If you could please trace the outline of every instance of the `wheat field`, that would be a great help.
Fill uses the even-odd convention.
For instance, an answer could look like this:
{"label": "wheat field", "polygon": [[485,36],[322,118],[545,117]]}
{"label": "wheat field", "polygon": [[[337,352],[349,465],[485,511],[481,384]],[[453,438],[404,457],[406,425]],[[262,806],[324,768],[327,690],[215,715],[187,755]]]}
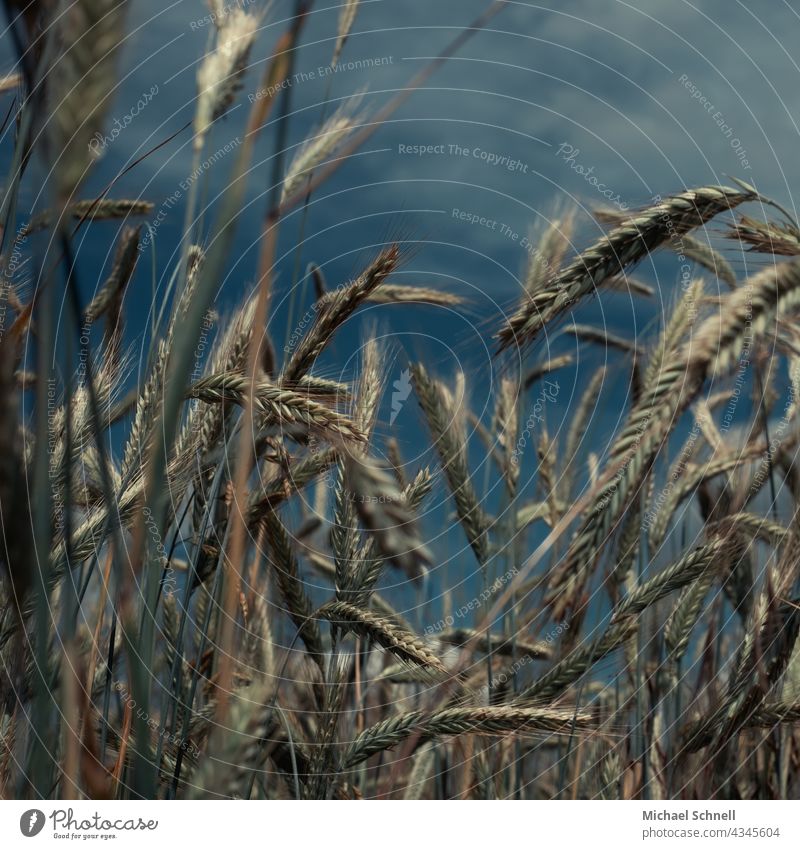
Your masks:
{"label": "wheat field", "polygon": [[[351,330],[364,309],[471,311],[469,294],[410,279],[402,271],[420,246],[397,230],[370,253],[350,279],[333,280],[311,265],[283,313],[292,272],[278,274],[278,232],[435,72],[504,11],[497,1],[379,108],[370,112],[360,91],[328,110],[304,144],[288,152],[279,141],[291,119],[281,93],[314,3],[298,2],[261,66],[260,96],[249,101],[240,94],[265,13],[257,4],[209,2],[208,50],[197,66],[188,175],[204,172],[219,123],[236,107],[247,111],[246,132],[213,168],[226,170],[224,189],[200,221],[203,179],[192,180],[170,219],[184,221],[147,336],[132,335],[128,320],[136,303],[151,299],[147,247],[160,225],[164,199],[85,192],[120,75],[120,47],[136,21],[132,2],[75,0],[57,15],[51,3],[6,3],[17,49],[14,72],[0,83],[4,146],[0,339],[0,509],[0,799],[796,799],[800,790],[800,474],[800,227],[788,211],[745,181],[674,188],[635,209],[562,209],[537,229],[508,314],[480,327],[494,361],[488,408],[474,406],[476,375],[408,357],[374,324]],[[668,253],[692,271],[665,295],[670,309],[635,335],[572,319],[572,311],[616,291],[642,304],[655,295],[646,261]],[[258,222],[257,259],[235,304],[215,300],[245,217]],[[275,184],[257,213],[244,205],[257,140],[276,135]],[[592,430],[609,379],[627,387],[618,427],[604,439]],[[343,62],[361,3],[342,2],[329,63]],[[554,333],[567,334],[583,351],[605,350],[605,363],[548,351]],[[416,421],[411,452],[390,427],[401,412]],[[85,244],[103,239],[112,261],[96,269]],[[554,408],[570,403],[564,425],[554,428]],[[440,562],[451,543],[459,553],[446,571]]]}

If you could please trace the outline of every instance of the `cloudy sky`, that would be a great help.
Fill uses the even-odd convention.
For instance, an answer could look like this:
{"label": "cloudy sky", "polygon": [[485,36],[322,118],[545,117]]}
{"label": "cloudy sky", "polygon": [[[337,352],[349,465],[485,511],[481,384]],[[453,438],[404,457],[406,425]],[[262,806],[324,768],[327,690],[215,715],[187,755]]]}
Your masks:
{"label": "cloudy sky", "polygon": [[[573,207],[583,211],[610,201],[632,207],[686,187],[743,177],[793,209],[798,157],[798,12],[787,2],[571,0],[536,3],[511,1],[391,118],[312,200],[303,227],[302,263],[317,261],[333,284],[350,274],[375,245],[396,232],[424,242],[407,266],[408,279],[474,293],[477,314],[487,320],[513,306],[526,257],[523,237],[558,212]],[[485,9],[487,0],[363,0],[335,77],[324,73],[333,49],[340,6],[330,0],[316,1],[295,62],[286,161],[320,121],[353,94],[362,93],[358,114],[364,122]],[[191,118],[197,93],[196,72],[213,32],[205,0],[134,0],[124,58],[124,74],[108,119],[125,127],[108,142],[90,187],[101,188],[128,163],[181,128]],[[296,0],[274,0],[267,10],[239,99],[206,144],[209,157],[240,136],[273,44],[287,27]],[[262,134],[249,188],[250,205],[241,223],[239,260],[222,286],[224,297],[237,298],[253,272],[258,225],[272,181],[277,126],[270,124]],[[158,210],[189,172],[190,130],[185,131],[139,165],[118,183],[118,193],[152,199]],[[179,201],[153,239],[158,274],[168,274],[182,218]],[[205,174],[206,223],[213,220],[213,201],[230,174],[231,160],[223,155]],[[283,224],[281,241],[287,256],[278,276],[290,284],[302,215],[297,213]],[[633,321],[624,298],[611,299],[616,308],[604,318],[619,325]],[[576,237],[576,250],[598,233],[585,214]],[[2,71],[14,67],[9,40],[3,37]],[[662,271],[658,289],[669,292],[672,274]],[[262,0],[237,0],[251,10],[262,8]],[[418,156],[408,150],[431,145],[435,151]],[[740,271],[744,261],[737,255],[730,257]]]}
{"label": "cloudy sky", "polygon": [[[526,257],[523,237],[565,208],[588,209],[608,201],[633,207],[660,195],[738,175],[792,208],[798,158],[798,14],[787,2],[619,2],[615,0],[575,0],[549,3],[512,2],[425,84],[312,199],[303,228],[302,264],[315,260],[334,284],[352,272],[375,245],[395,232],[424,242],[406,268],[409,279],[474,294],[476,314],[487,321],[513,305]],[[331,2],[316,2],[294,67],[287,160],[323,117],[355,93],[362,93],[358,114],[365,122],[486,7],[484,0],[363,0],[336,76],[323,73],[332,53],[340,7]],[[137,0],[125,56],[125,74],[110,115],[126,127],[111,140],[93,180],[98,188],[134,158],[179,129],[191,118],[196,92],[196,71],[212,32],[203,0],[181,0],[167,4]],[[233,298],[253,273],[258,226],[271,185],[277,130],[273,123],[262,133],[249,191],[250,206],[241,223],[239,259],[222,288]],[[276,0],[268,10],[237,105],[216,128],[205,150],[210,156],[241,135],[251,98],[257,91],[271,47],[286,28],[295,0]],[[158,206],[177,189],[189,170],[190,134],[188,130],[144,161],[119,183],[119,192],[149,198]],[[154,238],[157,268],[166,275],[182,219],[179,203]],[[299,212],[284,223],[281,240],[287,255],[278,276],[290,284],[301,220]],[[213,199],[226,180],[232,163],[223,156],[207,172],[205,191],[213,219]],[[620,326],[634,321],[628,300],[612,297],[613,310],[603,319]],[[576,250],[598,233],[585,215],[576,237]],[[662,270],[658,288],[667,294],[673,281],[671,272]],[[435,151],[417,156],[410,149],[432,145]],[[365,59],[381,64],[363,70]]]}
{"label": "cloudy sky", "polygon": [[[634,207],[660,195],[737,176],[793,208],[798,156],[800,16],[788,3],[585,0],[545,3],[511,2],[395,113],[313,198],[304,223],[299,212],[283,222],[281,245],[286,256],[278,271],[279,298],[291,289],[299,233],[303,232],[301,263],[318,262],[332,286],[348,277],[377,245],[395,233],[421,243],[406,265],[407,281],[452,289],[472,298],[466,317],[413,315],[412,325],[445,336],[462,357],[488,361],[486,339],[516,299],[526,259],[524,236],[558,212],[575,206],[582,214],[574,242],[577,250],[599,233],[585,212],[608,202]],[[287,160],[322,119],[353,94],[362,92],[358,113],[364,122],[485,9],[485,0],[363,0],[337,75],[324,74],[333,49],[340,6],[329,2],[316,2],[293,71]],[[93,181],[100,188],[125,164],[182,127],[191,117],[197,90],[195,71],[213,33],[203,0],[182,0],[168,4],[139,1],[125,55],[125,75],[110,115],[127,126],[108,146]],[[241,222],[236,260],[221,287],[222,300],[238,299],[254,273],[259,224],[272,182],[277,130],[273,123],[263,131],[249,186],[249,206]],[[273,44],[286,28],[295,0],[276,0],[268,12],[236,105],[215,129],[205,151],[211,156],[239,136]],[[158,206],[177,189],[189,170],[191,137],[186,130],[123,178],[118,192],[150,199]],[[587,308],[592,318],[637,333],[669,302],[676,274],[665,260],[641,271],[658,289],[651,305],[612,295]],[[182,217],[178,203],[153,240],[160,275],[169,273]],[[206,173],[207,221],[213,220],[213,200],[229,175],[231,163],[224,155]],[[728,255],[738,271],[746,271],[746,260],[732,250]],[[155,86],[158,91],[135,116],[138,101]],[[435,149],[420,156],[410,152],[416,145]],[[391,318],[393,330],[402,326],[403,317]]]}
{"label": "cloudy sky", "polygon": [[[575,166],[590,170],[608,195],[632,206],[682,188],[739,175],[792,207],[798,137],[798,13],[786,2],[746,4],[724,0],[625,3],[613,0],[544,3],[512,2],[463,48],[342,169],[313,205],[308,221],[308,258],[328,264],[343,241],[351,251],[385,236],[392,215],[412,232],[454,245],[454,251],[419,255],[423,266],[450,274],[499,298],[513,298],[524,251],[499,225],[521,234],[556,209],[576,204],[588,208],[606,200]],[[295,63],[290,149],[318,124],[326,97],[335,103],[363,91],[360,113],[366,119],[483,10],[485,1],[363,0],[339,73],[332,78],[321,73],[333,50],[339,6],[317,2]],[[123,163],[179,128],[190,117],[196,92],[196,69],[212,34],[203,0],[182,0],[167,4],[138,0],[125,56],[125,76],[110,116],[129,124],[108,147],[98,186]],[[241,132],[250,94],[256,93],[271,46],[285,27],[295,0],[276,0],[268,11],[237,106],[218,127],[206,150],[211,153]],[[132,172],[124,187],[155,200],[170,195],[187,171],[187,131]],[[260,166],[254,171],[251,198],[268,192],[275,137],[273,126],[262,135]],[[462,209],[498,223],[494,230],[453,219],[452,209]],[[210,171],[210,193],[225,181],[230,163],[222,161]],[[403,151],[415,145],[438,145],[437,152],[420,157]],[[490,275],[473,253],[483,253],[502,266]],[[156,84],[159,92],[133,117],[136,102]],[[350,65],[366,58],[384,63],[367,71]],[[517,163],[513,171],[503,166],[503,156]],[[170,255],[163,244],[158,257]]]}
{"label": "cloudy sky", "polygon": [[[396,236],[416,245],[403,270],[403,281],[451,290],[470,298],[464,311],[373,308],[368,316],[391,341],[397,358],[390,381],[407,357],[423,356],[445,374],[464,369],[478,412],[488,400],[493,368],[491,336],[517,298],[526,260],[525,237],[562,211],[575,207],[580,213],[574,248],[578,251],[600,232],[586,212],[607,203],[633,207],[684,188],[742,178],[794,210],[800,150],[800,14],[785,0],[745,3],[734,0],[552,0],[542,3],[512,2],[417,91],[313,197],[306,213],[295,212],[282,223],[276,287],[277,320],[270,329],[279,345],[293,323],[287,319],[294,270],[317,262],[331,287],[349,278],[379,245]],[[286,161],[323,118],[359,92],[358,116],[365,123],[486,8],[487,0],[363,0],[335,76],[326,73],[334,46],[340,6],[333,0],[320,0],[314,7],[292,70]],[[213,33],[204,0],[133,0],[121,82],[108,123],[125,128],[109,137],[87,192],[101,188],[128,164],[191,120],[197,93],[196,73]],[[228,179],[233,159],[224,153],[240,135],[273,45],[288,26],[295,0],[275,0],[268,10],[237,102],[207,140],[205,156],[214,158],[205,172],[201,198],[206,230],[215,216],[214,200]],[[241,300],[253,285],[261,223],[272,181],[278,127],[272,122],[261,133],[235,253],[218,295],[221,308]],[[649,304],[625,294],[604,295],[576,316],[639,337],[673,302],[676,266],[665,257],[638,271],[657,289]],[[190,171],[191,135],[187,128],[123,177],[113,194],[150,199],[160,211]],[[183,219],[181,198],[166,214],[139,269],[129,315],[134,328],[146,327],[152,267],[161,292],[172,269]],[[627,383],[610,380],[596,422],[600,451],[620,419]],[[575,374],[564,374],[558,421],[568,418],[583,387]],[[363,325],[353,326],[340,349],[336,369],[355,370],[354,349]],[[106,263],[114,233],[109,229],[107,242],[93,238],[85,249]],[[726,255],[740,274],[760,263],[730,249]],[[4,72],[12,69],[13,59],[7,37],[2,39]],[[92,287],[104,277],[95,261],[85,275]],[[613,365],[613,353],[577,353],[580,362],[593,355]],[[537,357],[566,340],[550,335]],[[297,295],[293,316],[308,305]],[[709,235],[716,240],[722,227],[713,224]]]}

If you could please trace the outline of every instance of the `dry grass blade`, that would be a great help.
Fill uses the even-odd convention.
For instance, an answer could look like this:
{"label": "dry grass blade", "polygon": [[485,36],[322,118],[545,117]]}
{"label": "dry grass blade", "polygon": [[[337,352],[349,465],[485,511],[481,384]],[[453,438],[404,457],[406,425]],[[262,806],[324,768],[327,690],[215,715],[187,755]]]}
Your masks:
{"label": "dry grass blade", "polygon": [[634,341],[618,335],[613,334],[604,329],[582,324],[574,324],[564,329],[564,333],[573,335],[579,340],[594,343],[601,346],[615,348],[626,353],[640,354],[640,349]]}
{"label": "dry grass blade", "polygon": [[611,277],[604,284],[604,288],[610,291],[624,292],[646,298],[652,298],[655,294],[655,288],[634,277],[629,274],[624,274]]}
{"label": "dry grass blade", "polygon": [[[147,215],[153,211],[153,203],[141,200],[110,199],[104,198],[99,200],[85,201],[80,201],[70,205],[66,209],[63,215],[83,221],[92,221],[107,220]],[[59,213],[51,208],[31,218],[20,231],[20,238],[42,230],[50,226],[57,218]]]}
{"label": "dry grass blade", "polygon": [[12,73],[0,77],[0,93],[5,93],[9,91],[16,91],[22,83],[22,75],[19,73]]}
{"label": "dry grass blade", "polygon": [[540,501],[535,501],[525,505],[518,510],[516,518],[517,527],[520,531],[525,528],[533,522],[539,520],[543,520],[549,517],[550,513],[550,504]]}
{"label": "dry grass blade", "polygon": [[575,358],[570,354],[566,354],[549,359],[542,363],[534,366],[526,373],[523,383],[524,390],[529,389],[546,375],[555,371],[573,364]]}

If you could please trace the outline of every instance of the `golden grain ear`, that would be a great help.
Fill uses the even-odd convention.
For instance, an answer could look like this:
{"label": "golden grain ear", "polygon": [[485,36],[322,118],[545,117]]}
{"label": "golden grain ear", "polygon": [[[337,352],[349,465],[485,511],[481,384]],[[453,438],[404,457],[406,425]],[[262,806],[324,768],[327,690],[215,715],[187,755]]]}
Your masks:
{"label": "golden grain ear", "polygon": [[201,64],[197,75],[198,99],[194,123],[195,133],[195,148],[202,148],[204,138],[213,122],[227,111],[241,86],[241,80],[247,68],[248,59],[261,22],[258,16],[235,7],[220,19],[215,49],[207,55]]}
{"label": "golden grain ear", "polygon": [[350,33],[358,11],[360,0],[345,0],[341,10],[339,18],[337,38],[331,62],[331,67],[336,68],[342,51]]}
{"label": "golden grain ear", "polygon": [[280,203],[284,203],[289,199],[298,195],[309,182],[316,168],[332,158],[345,144],[356,128],[366,122],[366,114],[357,112],[357,108],[362,98],[362,94],[356,94],[340,106],[337,110],[300,148],[290,164],[283,181]]}

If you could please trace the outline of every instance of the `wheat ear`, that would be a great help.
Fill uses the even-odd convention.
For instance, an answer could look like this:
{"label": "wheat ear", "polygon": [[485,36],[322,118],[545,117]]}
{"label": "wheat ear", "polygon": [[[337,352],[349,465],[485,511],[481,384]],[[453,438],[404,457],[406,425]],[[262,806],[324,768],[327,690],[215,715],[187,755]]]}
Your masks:
{"label": "wheat ear", "polygon": [[[266,422],[276,423],[282,426],[301,425],[333,439],[341,438],[362,443],[364,436],[346,417],[303,395],[263,380],[255,383],[253,390],[254,401]],[[250,391],[250,380],[243,374],[219,374],[202,378],[189,387],[186,397],[199,399],[209,403],[222,403],[230,401],[243,406]]]}
{"label": "wheat ear", "polygon": [[442,674],[446,674],[446,668],[422,639],[394,623],[367,610],[345,602],[337,601],[325,604],[318,612],[320,616],[330,621],[343,630],[350,630],[362,637],[370,639],[400,659],[419,666],[428,668]]}
{"label": "wheat ear", "polygon": [[723,186],[708,186],[668,197],[634,215],[627,218],[569,264],[545,287],[537,291],[524,301],[499,334],[501,351],[513,344],[526,344],[532,341],[543,327],[621,271],[633,265],[666,242],[679,240],[685,234],[723,212],[753,198],[754,194]]}
{"label": "wheat ear", "polygon": [[414,735],[418,735],[420,742],[443,736],[470,734],[499,735],[511,733],[536,732],[551,734],[571,733],[576,729],[585,729],[591,727],[593,721],[591,715],[582,711],[509,707],[451,708],[430,714],[414,711],[391,717],[366,730],[354,740],[343,755],[341,768],[349,769],[368,759],[372,755],[393,747]]}

